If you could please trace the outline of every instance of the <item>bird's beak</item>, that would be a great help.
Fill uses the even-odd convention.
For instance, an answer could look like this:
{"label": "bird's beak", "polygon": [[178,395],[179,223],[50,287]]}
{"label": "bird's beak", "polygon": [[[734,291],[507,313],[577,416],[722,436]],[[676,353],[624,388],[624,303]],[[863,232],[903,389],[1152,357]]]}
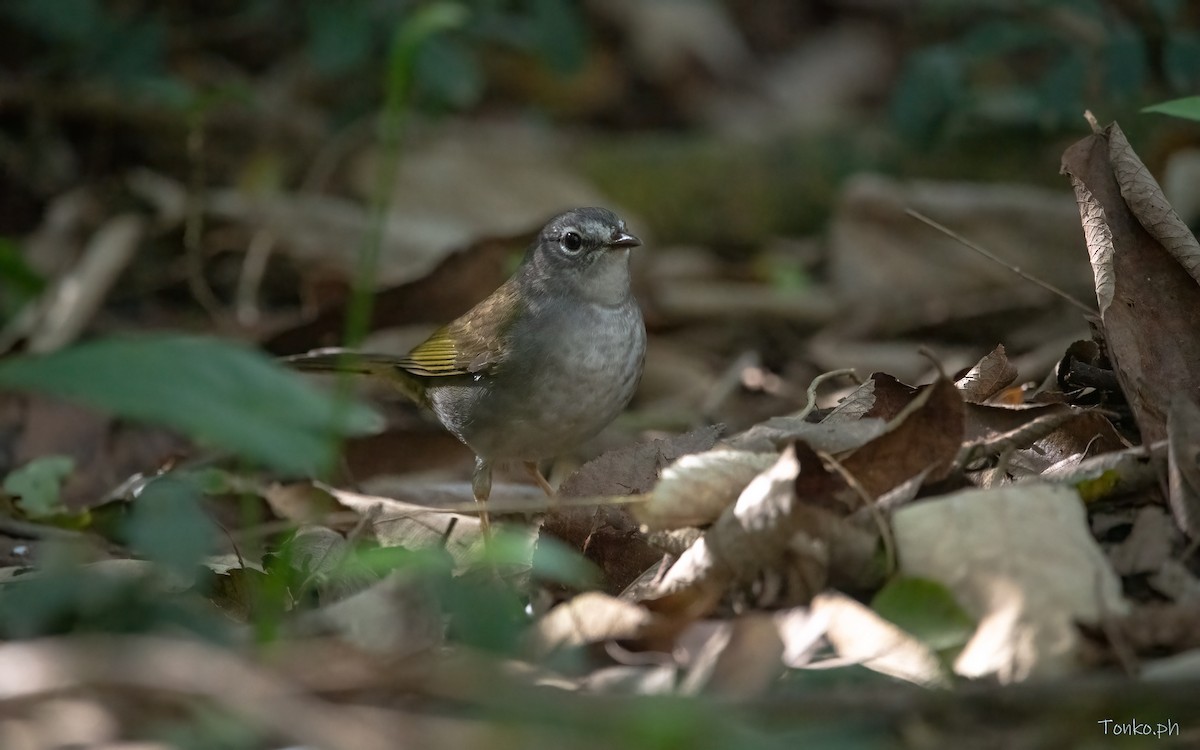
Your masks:
{"label": "bird's beak", "polygon": [[608,246],[614,248],[630,248],[640,246],[642,243],[640,239],[633,235],[622,231],[615,234],[608,243]]}

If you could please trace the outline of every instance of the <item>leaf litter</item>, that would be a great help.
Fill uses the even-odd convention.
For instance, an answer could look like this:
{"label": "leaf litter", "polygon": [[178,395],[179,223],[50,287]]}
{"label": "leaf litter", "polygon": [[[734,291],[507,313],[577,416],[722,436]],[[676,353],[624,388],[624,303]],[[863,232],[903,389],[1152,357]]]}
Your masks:
{"label": "leaf litter", "polygon": [[[938,373],[917,386],[876,371],[825,408],[771,414],[732,430],[710,425],[609,450],[568,474],[556,500],[507,482],[498,483],[488,510],[500,521],[496,540],[484,543],[468,485],[437,476],[245,483],[238,491],[264,516],[212,535],[192,566],[174,567],[169,588],[150,576],[158,561],[103,579],[134,601],[160,601],[167,622],[176,608],[202,608],[227,624],[242,644],[274,634],[274,657],[157,635],[85,636],[0,645],[0,665],[36,664],[56,668],[28,681],[0,680],[0,695],[22,699],[89,686],[174,690],[237,708],[276,736],[323,747],[384,747],[480,741],[488,714],[540,699],[569,712],[590,706],[580,693],[704,696],[756,707],[755,701],[787,695],[788,683],[854,667],[917,686],[957,689],[979,679],[1002,684],[1069,680],[1115,664],[1136,674],[1195,677],[1200,590],[1192,542],[1198,531],[1198,409],[1191,354],[1199,345],[1196,246],[1114,124],[1067,150],[1063,162],[1076,191],[1100,309],[1092,341],[1070,347],[1052,378],[1033,384],[1001,344],[952,379]],[[59,507],[57,491],[76,469],[62,462],[9,475],[2,501],[14,522],[36,522]],[[450,238],[424,266],[496,262],[502,252],[480,247],[445,257],[468,238]],[[279,333],[271,347],[334,330],[334,317]],[[93,611],[45,611],[45,618],[106,632]],[[447,716],[372,698],[372,692],[454,706]],[[15,565],[0,587],[60,584]],[[145,497],[120,500],[125,514],[145,513]],[[298,457],[278,450],[266,458],[294,470]],[[11,637],[17,625],[0,618],[0,631]],[[416,314],[399,301],[397,320]],[[10,367],[10,379],[36,379]],[[328,671],[306,662],[327,658]]]}

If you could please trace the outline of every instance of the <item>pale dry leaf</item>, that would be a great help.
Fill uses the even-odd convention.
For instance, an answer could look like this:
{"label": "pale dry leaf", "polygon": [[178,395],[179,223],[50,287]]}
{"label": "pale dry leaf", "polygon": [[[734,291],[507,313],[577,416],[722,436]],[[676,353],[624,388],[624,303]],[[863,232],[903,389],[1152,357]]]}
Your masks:
{"label": "pale dry leaf", "polygon": [[1147,578],[1148,585],[1156,591],[1171,601],[1183,604],[1193,605],[1200,604],[1200,580],[1180,561],[1171,559],[1164,562],[1162,566]]}
{"label": "pale dry leaf", "polygon": [[962,392],[964,400],[975,403],[982,403],[1014,382],[1018,375],[1017,370],[1008,359],[1004,346],[1001,344],[975,364],[964,376],[955,382],[955,386]]}
{"label": "pale dry leaf", "polygon": [[44,298],[40,316],[35,327],[29,334],[28,349],[33,352],[45,353],[59,349],[75,340],[94,320],[96,314],[112,288],[135,255],[145,232],[145,219],[133,214],[122,214],[109,219],[92,237],[75,267],[56,282]]}
{"label": "pale dry leaf", "polygon": [[540,618],[529,630],[526,646],[539,659],[564,649],[613,640],[633,640],[665,633],[673,626],[666,619],[635,603],[597,592],[586,592],[556,606]]}
{"label": "pale dry leaf", "polygon": [[1110,551],[1109,558],[1116,573],[1122,576],[1127,576],[1156,572],[1171,557],[1173,537],[1177,534],[1170,519],[1160,506],[1144,506],[1137,511],[1130,534]]}
{"label": "pale dry leaf", "polygon": [[816,450],[835,455],[855,449],[884,433],[885,424],[882,420],[869,418],[852,421],[825,420],[819,423],[806,421],[803,417],[791,416],[780,416],[771,418],[723,441],[718,445],[741,451],[765,452],[775,453],[791,442],[798,440],[803,441]]}
{"label": "pale dry leaf", "polygon": [[622,665],[603,668],[591,672],[579,682],[579,689],[590,693],[632,695],[669,695],[675,693],[678,674],[678,668],[669,664],[647,666]]}
{"label": "pale dry leaf", "polygon": [[876,383],[874,379],[868,379],[849,394],[840,400],[836,406],[828,413],[822,421],[823,424],[832,424],[856,421],[863,418],[875,406],[876,398]]}
{"label": "pale dry leaf", "polygon": [[819,594],[812,602],[813,616],[827,622],[825,637],[833,646],[841,659],[870,668],[875,671],[924,686],[947,686],[948,681],[945,669],[934,652],[918,639],[880,616],[868,607],[837,591]]}
{"label": "pale dry leaf", "polygon": [[1069,457],[1049,467],[1036,478],[1040,481],[1047,481],[1076,487],[1086,502],[1133,493],[1158,484],[1160,473],[1165,470],[1167,451],[1165,441],[1150,447],[1138,446],[1079,460],[1074,457]]}
{"label": "pale dry leaf", "polygon": [[441,645],[444,628],[444,619],[433,585],[424,572],[397,570],[371,586],[333,604],[303,613],[287,627],[289,633],[299,636],[332,635],[364,651],[391,659],[398,659],[429,651]]}
{"label": "pale dry leaf", "polygon": [[[432,505],[422,505],[379,495],[359,493],[323,486],[338,502],[362,515],[375,514],[372,527],[376,540],[383,546],[409,549],[444,548],[454,561],[456,571],[464,571],[476,559],[483,544],[478,515],[449,512]],[[471,507],[475,505],[468,486],[427,485],[428,493],[423,496],[459,507]],[[492,523],[497,530],[521,538],[532,559],[538,531],[538,524],[511,524],[501,521]],[[535,488],[510,485],[497,485],[493,490],[493,498],[501,502],[506,498],[517,504],[531,497],[542,498],[541,492]],[[407,491],[421,497],[414,484],[406,484]]]}
{"label": "pale dry leaf", "polygon": [[742,490],[735,505],[725,509],[712,528],[677,560],[660,583],[660,592],[669,593],[702,585],[706,590],[713,586],[722,590],[732,580],[751,577],[780,559],[793,529],[783,527],[780,521],[795,499],[795,480],[800,468],[794,449],[790,447],[779,456],[774,456],[766,469],[762,470]]}
{"label": "pale dry leaf", "polygon": [[683,456],[665,469],[648,502],[633,509],[634,516],[647,529],[656,530],[705,525],[715,520],[762,471],[775,464],[778,454],[730,450],[714,450],[708,452]]}
{"label": "pale dry leaf", "polygon": [[794,607],[776,612],[775,619],[780,639],[785,647],[782,658],[784,665],[790,668],[801,668],[809,664],[824,642],[824,636],[829,626],[830,610],[826,609],[821,614],[808,605],[804,607]]}
{"label": "pale dry leaf", "polygon": [[1173,396],[1168,417],[1168,486],[1169,504],[1177,524],[1189,537],[1194,539],[1200,536],[1200,409],[1192,398],[1182,392]]}
{"label": "pale dry leaf", "polygon": [[1113,264],[1114,246],[1112,232],[1106,219],[1103,207],[1083,181],[1072,174],[1071,182],[1076,195],[1081,220],[1094,277],[1094,284],[1101,318],[1105,315],[1113,301],[1115,294],[1116,282]]}
{"label": "pale dry leaf", "polygon": [[[710,695],[721,699],[746,700],[761,695],[783,672],[782,658],[784,649],[773,615],[761,613],[748,613],[730,620],[694,624],[689,630],[703,630],[702,636],[692,643],[687,661],[687,671],[679,685],[679,693],[686,695]],[[677,639],[682,643],[688,640],[688,630]]]}
{"label": "pale dry leaf", "polygon": [[1118,125],[1114,122],[1106,128],[1109,147],[1109,156],[1121,194],[1140,224],[1170,253],[1196,282],[1200,285],[1200,243],[1170,205],[1157,182],[1135,152]]}
{"label": "pale dry leaf", "polygon": [[[797,444],[786,448],[775,464],[761,473],[745,488],[734,505],[726,509],[707,532],[683,553],[662,579],[656,597],[646,600],[662,611],[686,611],[695,617],[707,611],[732,585],[747,593],[752,602],[767,601],[778,607],[807,601],[824,586],[832,570],[840,579],[860,581],[870,576],[878,537],[876,529],[858,527],[825,506],[836,504],[831,495],[845,485],[840,478],[828,473],[812,450]],[[798,494],[797,477],[805,489]],[[801,472],[800,452],[806,468]]]}
{"label": "pale dry leaf", "polygon": [[1004,683],[1069,674],[1080,667],[1076,659],[1080,641],[1075,621],[1095,623],[1107,616],[1124,613],[1129,606],[1122,596],[1120,582],[1092,537],[1080,497],[1071,489],[1054,485],[1027,483],[988,490],[967,490],[905,507],[893,514],[894,537],[902,573],[935,580],[947,587],[979,626],[954,665],[957,673],[969,677],[997,676]]}

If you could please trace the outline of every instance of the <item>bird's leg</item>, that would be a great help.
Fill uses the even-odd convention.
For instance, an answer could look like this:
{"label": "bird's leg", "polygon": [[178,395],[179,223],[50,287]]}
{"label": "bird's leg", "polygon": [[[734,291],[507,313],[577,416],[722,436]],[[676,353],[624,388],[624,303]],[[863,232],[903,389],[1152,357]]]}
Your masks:
{"label": "bird's leg", "polygon": [[490,521],[486,508],[486,503],[490,495],[492,482],[492,462],[477,455],[472,480],[472,488],[474,499],[480,506],[480,520],[481,532],[485,540],[489,539],[491,534]]}
{"label": "bird's leg", "polygon": [[536,461],[526,461],[522,464],[538,486],[547,496],[552,498],[556,497],[556,493],[542,474]]}

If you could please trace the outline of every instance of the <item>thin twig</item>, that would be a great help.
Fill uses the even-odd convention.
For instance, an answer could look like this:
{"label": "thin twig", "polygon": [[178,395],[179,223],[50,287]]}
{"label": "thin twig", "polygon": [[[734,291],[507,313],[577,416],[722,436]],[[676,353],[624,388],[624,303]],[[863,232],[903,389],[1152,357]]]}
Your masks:
{"label": "thin twig", "polygon": [[945,234],[970,249],[1028,281],[1063,299],[1083,312],[1090,317],[1096,317],[1096,311],[1063,290],[1030,274],[1000,258],[982,247],[918,211],[911,208],[906,208],[905,212],[910,216]]}
{"label": "thin twig", "polygon": [[800,410],[791,416],[801,419],[805,418],[812,412],[816,405],[816,392],[820,385],[829,380],[835,377],[844,376],[848,376],[854,379],[857,383],[861,385],[855,370],[851,368],[846,368],[827,372],[820,375],[812,380],[807,390],[807,400],[805,406]]}

